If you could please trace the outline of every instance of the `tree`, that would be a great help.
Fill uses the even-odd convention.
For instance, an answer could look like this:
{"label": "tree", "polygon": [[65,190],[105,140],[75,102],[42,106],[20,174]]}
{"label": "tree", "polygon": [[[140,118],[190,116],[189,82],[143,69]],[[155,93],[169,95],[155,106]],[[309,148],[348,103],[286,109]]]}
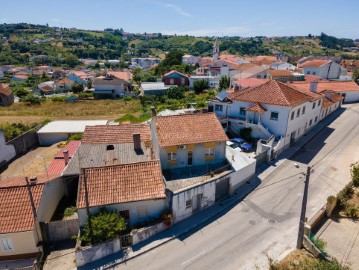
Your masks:
{"label": "tree", "polygon": [[73,93],[79,93],[83,92],[84,88],[84,86],[82,84],[76,83],[72,86],[72,89]]}
{"label": "tree", "polygon": [[25,102],[32,105],[37,104],[41,104],[42,100],[41,98],[36,96],[33,94],[27,94],[26,96],[20,99],[20,101]]}
{"label": "tree", "polygon": [[359,69],[355,69],[357,70],[354,70],[352,75],[353,81],[357,83],[359,86]]}
{"label": "tree", "polygon": [[230,84],[230,78],[227,76],[223,76],[220,78],[219,85],[219,90],[224,90],[229,88]]}
{"label": "tree", "polygon": [[184,98],[184,89],[182,87],[178,87],[174,86],[176,87],[170,87],[167,91],[167,95],[169,99],[180,99]]}
{"label": "tree", "polygon": [[105,208],[101,208],[99,212],[95,215],[88,218],[91,219],[92,235],[92,239],[90,229],[88,223],[84,226],[82,235],[80,238],[84,245],[96,244],[110,240],[115,239],[120,233],[126,229],[126,226],[124,218],[119,216],[117,213],[110,211]]}
{"label": "tree", "polygon": [[359,162],[356,163],[351,165],[351,175],[354,186],[359,186]]}
{"label": "tree", "polygon": [[92,88],[92,83],[89,79],[87,82],[87,88],[90,89]]}
{"label": "tree", "polygon": [[193,83],[193,88],[196,94],[202,93],[204,90],[209,88],[209,86],[208,81],[204,80],[198,80]]}

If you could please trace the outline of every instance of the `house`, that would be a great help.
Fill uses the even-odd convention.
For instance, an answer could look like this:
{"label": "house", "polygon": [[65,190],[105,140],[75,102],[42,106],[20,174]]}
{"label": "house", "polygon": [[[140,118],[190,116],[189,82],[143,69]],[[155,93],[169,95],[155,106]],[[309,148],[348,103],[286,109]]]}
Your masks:
{"label": "house", "polygon": [[174,222],[177,222],[190,216],[200,210],[208,207],[216,203],[233,194],[236,189],[252,177],[255,171],[256,160],[248,157],[241,152],[235,153],[231,152],[226,145],[227,137],[219,121],[213,113],[197,113],[166,116],[156,116],[155,110],[152,110],[151,131],[155,155],[160,155],[161,166],[163,175],[166,181],[166,191],[170,204],[173,215]]}
{"label": "house", "polygon": [[267,79],[269,67],[263,66],[254,66],[254,67],[247,69],[232,76],[231,77],[231,82],[243,79],[252,78],[263,79]]}
{"label": "house", "polygon": [[251,63],[261,66],[269,66],[276,62],[278,60],[276,56],[258,56],[254,57],[245,57],[244,59],[250,62]]}
{"label": "house", "polygon": [[323,104],[319,119],[321,120],[323,119],[340,107],[344,99],[341,95],[336,93],[332,91],[325,91],[321,94],[324,96],[323,100]]}
{"label": "house", "polygon": [[14,95],[10,88],[8,84],[0,83],[0,106],[9,106],[14,103]]}
{"label": "house", "polygon": [[73,84],[74,86],[74,81],[71,80],[67,78],[63,78],[55,82],[55,90],[60,91],[71,91],[72,89]]}
{"label": "house", "polygon": [[187,55],[183,55],[182,58],[182,62],[183,64],[194,65],[198,63],[198,57],[191,55],[185,54]]}
{"label": "house", "polygon": [[165,85],[189,86],[189,76],[180,72],[176,71],[177,70],[173,70],[163,75],[162,79]]}
{"label": "house", "polygon": [[219,118],[221,123],[226,127],[227,131],[233,132],[239,134],[240,129],[245,128],[252,128],[252,137],[260,139],[267,140],[274,137],[278,143],[278,147],[286,147],[291,143],[296,141],[319,121],[319,117],[322,105],[323,96],[317,93],[308,90],[302,91],[296,87],[291,85],[276,81],[269,81],[259,86],[231,93],[223,99],[214,100],[210,102],[209,111],[214,111]]}
{"label": "house", "polygon": [[64,186],[61,178],[57,176],[48,175],[28,177],[29,186],[26,185],[25,176],[3,179],[0,183],[0,261],[10,261],[6,264],[12,265],[10,260],[29,259],[40,259],[43,252],[42,243],[43,238],[39,223],[44,222],[49,222],[64,193]]}
{"label": "house", "polygon": [[120,79],[124,81],[124,88],[126,92],[130,92],[132,91],[133,73],[129,70],[126,70],[122,71],[108,71],[107,74],[108,75],[112,76],[118,79]]}
{"label": "house", "polygon": [[81,84],[86,85],[89,80],[92,81],[93,81],[94,77],[88,74],[83,71],[70,71],[67,77],[69,79],[75,82]]}
{"label": "house", "polygon": [[86,210],[84,178],[86,177],[87,190],[88,194],[88,207],[91,214],[96,214],[101,208],[105,207],[111,210],[116,210],[120,216],[124,217],[128,225],[133,226],[141,222],[146,221],[151,218],[158,218],[165,209],[167,204],[165,192],[165,184],[162,175],[160,163],[157,159],[152,161],[147,161],[134,163],[113,165],[100,167],[84,168],[81,169],[80,183],[77,204],[80,227],[84,226],[87,222],[87,214]]}
{"label": "house", "polygon": [[319,76],[324,79],[330,80],[331,79],[339,79],[339,78],[342,74],[342,70],[340,65],[333,61],[329,60],[313,60],[311,61],[306,62],[302,65],[303,69],[303,73],[306,74],[311,75],[315,75]]}
{"label": "house", "polygon": [[246,88],[249,88],[258,86],[267,82],[269,80],[265,79],[249,78],[245,79],[238,80],[233,82],[232,88],[234,88],[234,90],[242,90]]}
{"label": "house", "polygon": [[127,89],[126,87],[125,89],[125,83],[123,79],[119,79],[113,76],[109,75],[105,76],[107,77],[100,76],[102,77],[97,77],[94,82],[94,94],[96,98],[118,98],[123,97]]}
{"label": "house", "polygon": [[287,70],[294,71],[296,68],[297,67],[289,63],[285,62],[275,62],[277,63],[273,63],[270,67],[270,69],[277,70]]}
{"label": "house", "polygon": [[2,130],[0,128],[0,169],[9,162],[16,156],[16,152],[14,146],[11,144],[7,145],[6,143],[4,134]]}
{"label": "house", "polygon": [[200,80],[204,80],[207,81],[210,88],[219,88],[219,84],[220,78],[219,76],[203,75],[194,75],[189,77],[189,84],[190,88],[193,88],[195,82]]}
{"label": "house", "polygon": [[28,80],[28,76],[26,75],[15,75],[9,80],[12,82],[26,82]]}
{"label": "house", "polygon": [[52,76],[55,80],[60,79],[66,76],[66,72],[63,69],[59,68],[55,68],[52,74]]}
{"label": "house", "polygon": [[[268,79],[273,80],[275,80],[283,82],[290,82],[294,80],[294,76],[292,72],[289,70],[272,70],[272,69],[268,71]],[[304,78],[304,75],[303,76]]]}
{"label": "house", "polygon": [[55,82],[53,81],[48,81],[38,84],[38,90],[41,92],[39,93],[46,94],[53,94],[55,90]]}
{"label": "house", "polygon": [[107,125],[107,120],[67,120],[65,121],[53,121],[47,124],[37,131],[38,138],[39,140],[39,144],[43,146],[46,145],[52,145],[52,144],[67,140],[71,135],[76,134],[82,134],[87,126],[103,125]]}
{"label": "house", "polygon": [[139,67],[144,68],[142,69],[147,69],[151,67],[156,64],[159,64],[161,61],[162,60],[158,58],[154,58],[151,57],[147,58],[131,58],[131,65],[134,67],[138,66]]}
{"label": "house", "polygon": [[142,82],[141,85],[140,90],[142,95],[146,96],[153,95],[158,96],[165,95],[170,86],[165,85],[163,82]]}
{"label": "house", "polygon": [[319,81],[312,81],[311,83],[303,82],[299,82],[295,83],[295,85],[301,88],[308,90],[314,85],[316,86],[315,88],[318,93],[320,93],[324,92],[328,90],[338,94],[344,97],[344,103],[359,102],[359,87],[355,82],[351,81],[326,81],[323,80]]}
{"label": "house", "polygon": [[359,69],[359,60],[343,60],[341,63],[342,67],[346,69],[347,71],[351,72],[355,70]]}

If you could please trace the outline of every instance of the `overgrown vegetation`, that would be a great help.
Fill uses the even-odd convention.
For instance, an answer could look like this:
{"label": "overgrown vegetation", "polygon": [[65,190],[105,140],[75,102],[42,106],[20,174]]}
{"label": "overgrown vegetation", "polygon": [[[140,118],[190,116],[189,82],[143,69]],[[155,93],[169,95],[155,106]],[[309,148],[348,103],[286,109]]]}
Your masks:
{"label": "overgrown vegetation", "polygon": [[120,235],[125,229],[126,231],[126,226],[124,218],[119,216],[117,213],[106,209],[107,208],[101,208],[99,212],[95,215],[89,217],[91,220],[92,234],[88,223],[84,226],[82,235],[80,237],[83,246],[88,245],[93,245],[114,239]]}
{"label": "overgrown vegetation", "polygon": [[128,122],[135,123],[141,123],[146,121],[150,119],[151,117],[151,113],[147,112],[142,114],[138,117],[133,116],[135,115],[130,114],[126,114],[115,121],[120,123],[130,121]]}
{"label": "overgrown vegetation", "polygon": [[77,133],[79,134],[74,134],[69,137],[67,141],[70,142],[68,141],[77,140],[81,140],[82,138],[82,133]]}
{"label": "overgrown vegetation", "polygon": [[5,140],[8,141],[13,139],[17,137],[23,133],[32,129],[39,125],[39,123],[26,124],[20,123],[9,123],[5,122],[7,123],[0,123],[0,130],[2,130],[4,132]]}
{"label": "overgrown vegetation", "polygon": [[73,214],[77,212],[77,208],[74,206],[69,206],[71,207],[67,207],[64,212],[64,217],[69,217],[73,215]]}

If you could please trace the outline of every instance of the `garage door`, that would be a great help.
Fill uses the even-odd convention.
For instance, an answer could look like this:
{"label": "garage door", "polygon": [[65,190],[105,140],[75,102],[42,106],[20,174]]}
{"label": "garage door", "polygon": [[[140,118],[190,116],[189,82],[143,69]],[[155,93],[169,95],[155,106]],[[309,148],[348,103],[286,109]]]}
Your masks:
{"label": "garage door", "polygon": [[215,200],[217,202],[222,200],[229,196],[229,178],[225,178],[216,183]]}

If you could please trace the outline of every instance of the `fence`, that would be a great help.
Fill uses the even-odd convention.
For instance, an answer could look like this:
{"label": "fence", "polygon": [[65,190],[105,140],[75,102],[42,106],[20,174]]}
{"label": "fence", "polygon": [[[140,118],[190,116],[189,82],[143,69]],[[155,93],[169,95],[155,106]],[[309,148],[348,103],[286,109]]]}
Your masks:
{"label": "fence", "polygon": [[70,239],[77,235],[79,231],[79,223],[78,219],[70,219],[72,220],[51,221],[53,222],[43,223],[42,225],[42,229],[44,237],[43,241],[48,243],[51,242],[66,240]]}
{"label": "fence", "polygon": [[268,162],[268,151],[270,151],[270,149],[267,149],[267,150],[256,156],[255,157],[256,161],[257,160],[256,164],[256,168],[258,168],[262,165]]}
{"label": "fence", "polygon": [[6,143],[7,145],[11,145],[10,144],[14,146],[16,152],[16,156],[20,156],[39,144],[38,139],[37,133],[36,133],[42,126],[40,125],[31,130],[30,130],[11,140]]}

